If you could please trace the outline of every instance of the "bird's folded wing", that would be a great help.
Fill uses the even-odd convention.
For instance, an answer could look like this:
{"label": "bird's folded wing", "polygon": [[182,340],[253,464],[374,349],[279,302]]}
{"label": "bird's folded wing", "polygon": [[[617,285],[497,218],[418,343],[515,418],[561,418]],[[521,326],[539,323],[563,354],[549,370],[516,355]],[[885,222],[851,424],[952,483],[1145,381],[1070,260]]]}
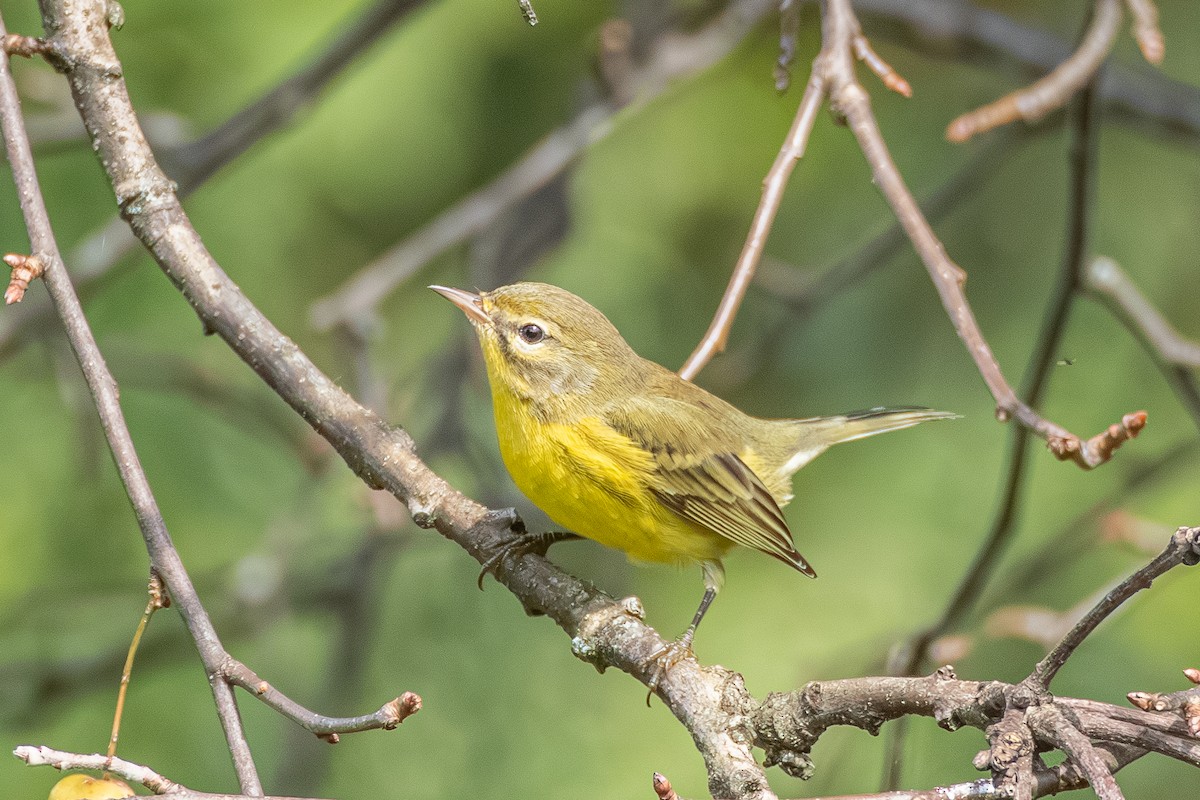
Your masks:
{"label": "bird's folded wing", "polygon": [[[606,422],[620,433],[636,442],[653,456],[655,469],[650,478],[649,488],[663,505],[682,517],[698,524],[738,544],[762,551],[809,575],[816,575],[811,567],[795,549],[790,531],[780,508],[760,478],[733,452],[692,453],[681,439],[664,440],[661,434],[683,421],[677,417],[665,426],[656,425],[653,420],[643,419],[627,407],[607,416]],[[720,437],[701,436],[700,441],[719,442]],[[649,410],[652,414],[662,409]]]}

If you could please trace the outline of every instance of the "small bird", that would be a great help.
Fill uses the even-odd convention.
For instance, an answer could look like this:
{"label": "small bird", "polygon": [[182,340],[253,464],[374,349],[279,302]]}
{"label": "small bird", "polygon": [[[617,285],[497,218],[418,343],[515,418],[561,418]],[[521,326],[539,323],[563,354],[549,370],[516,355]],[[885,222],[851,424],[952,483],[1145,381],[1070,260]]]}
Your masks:
{"label": "small bird", "polygon": [[956,415],[922,408],[879,408],[836,416],[795,419],[765,419],[753,417],[663,367],[637,355],[603,313],[568,291],[544,283],[522,282],[477,294],[449,287],[430,286],[465,312],[480,340],[490,385],[501,455],[517,487],[555,522],[582,536],[625,552],[632,561],[700,565],[706,591],[690,626],[680,638],[653,656],[660,663],[651,679],[651,692],[675,662],[689,654],[696,629],[723,582],[722,557],[737,544],[756,549],[813,578],[817,574],[796,548],[782,509],[792,498],[791,475],[832,445]]}

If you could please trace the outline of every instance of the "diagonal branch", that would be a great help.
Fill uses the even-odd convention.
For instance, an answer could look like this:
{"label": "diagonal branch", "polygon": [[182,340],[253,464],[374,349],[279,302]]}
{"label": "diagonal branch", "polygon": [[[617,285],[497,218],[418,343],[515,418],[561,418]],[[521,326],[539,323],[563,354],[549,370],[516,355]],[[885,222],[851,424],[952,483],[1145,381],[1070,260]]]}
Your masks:
{"label": "diagonal branch", "polygon": [[763,254],[767,238],[782,201],[783,193],[793,169],[803,155],[819,109],[826,95],[825,79],[815,68],[806,87],[791,128],[778,155],[764,180],[762,198],[752,220],[749,234],[712,322],[697,347],[678,371],[685,380],[692,380],[709,360],[724,349],[731,326]]}
{"label": "diagonal branch", "polygon": [[[180,196],[189,196],[223,167],[257,143],[292,123],[302,111],[311,107],[322,91],[398,21],[420,5],[423,0],[377,0],[339,33],[330,36],[328,43],[311,61],[239,110],[217,127],[194,141],[170,149],[167,156],[168,172],[177,183]],[[72,249],[68,262],[81,291],[89,287],[108,273],[140,244],[121,218],[115,217],[87,236]],[[52,318],[50,305],[38,294],[18,313],[0,318],[0,358],[12,351],[21,331]],[[45,40],[18,36],[21,46],[47,56]]]}
{"label": "diagonal branch", "polygon": [[[43,278],[53,303],[66,328],[69,341],[91,390],[107,441],[141,529],[153,570],[165,583],[192,636],[203,661],[242,790],[250,795],[262,794],[262,788],[241,723],[230,679],[219,667],[231,662],[172,542],[132,440],[120,406],[118,388],[91,331],[60,254],[40,190],[7,57],[0,60],[0,118],[3,122],[4,138],[36,260],[44,270]],[[420,707],[419,697],[406,695],[381,708],[373,720],[326,720],[327,725],[342,725],[327,732],[374,727],[390,728]],[[272,690],[269,699],[301,708]],[[0,20],[0,37],[5,32]],[[47,49],[55,50],[52,39]]]}
{"label": "diagonal branch", "polygon": [[1073,95],[1084,87],[1096,73],[1109,53],[1118,33],[1122,14],[1119,0],[1096,0],[1092,22],[1075,52],[1050,73],[1030,86],[1009,94],[991,103],[960,116],[949,124],[946,135],[951,142],[963,142],[975,135],[1017,120],[1036,121],[1055,109],[1063,107]]}
{"label": "diagonal branch", "polygon": [[[185,214],[169,180],[155,162],[133,110],[107,30],[90,22],[103,16],[104,0],[41,0],[45,24],[125,218],[210,331],[221,337],[251,368],[328,441],[369,486],[386,489],[407,505],[417,525],[437,530],[458,543],[481,564],[509,537],[514,518],[512,512],[494,513],[456,491],[417,457],[411,437],[353,400],[314,364],[248,300],[211,256]],[[655,631],[641,621],[639,603],[619,603],[560,570],[541,557],[529,553],[501,573],[502,581],[530,612],[545,613],[569,633],[575,655],[599,666],[614,666],[647,684],[651,678],[649,656],[665,644]],[[774,798],[748,742],[737,733],[740,710],[729,698],[749,698],[738,675],[716,667],[704,669],[688,659],[675,666],[657,694],[690,731],[708,766],[710,789],[716,797]]]}
{"label": "diagonal branch", "polygon": [[1053,678],[1075,650],[1097,626],[1121,605],[1139,591],[1149,588],[1152,582],[1166,572],[1179,565],[1194,565],[1200,562],[1200,528],[1181,527],[1174,535],[1166,549],[1148,564],[1135,572],[1111,591],[1077,623],[1075,627],[1039,662],[1031,674],[1025,679],[1025,683],[1035,690],[1046,691]]}
{"label": "diagonal branch", "polygon": [[825,45],[813,68],[827,70],[831,101],[845,116],[870,166],[874,178],[926,266],[949,316],[997,403],[997,415],[1002,421],[1012,418],[1046,440],[1052,453],[1061,460],[1071,460],[1088,470],[1107,461],[1117,447],[1137,434],[1145,424],[1145,412],[1126,414],[1120,423],[1087,440],[1044,418],[1019,398],[1004,376],[978,324],[964,291],[965,273],[950,258],[926,219],[895,165],[871,108],[869,98],[855,76],[852,43],[860,34],[857,21],[847,0],[831,0],[825,22]]}
{"label": "diagonal branch", "polygon": [[[44,281],[92,394],[120,477],[132,504],[155,572],[164,580],[205,662],[215,665],[225,652],[173,544],[131,438],[118,399],[118,389],[93,336],[60,255],[40,189],[16,91],[7,58],[0,58],[0,110],[5,142],[33,252],[45,268]],[[209,682],[243,792],[261,794],[262,788],[244,735],[231,686],[213,675]],[[104,20],[106,15],[101,11],[93,19]],[[0,19],[0,37],[6,33]]]}

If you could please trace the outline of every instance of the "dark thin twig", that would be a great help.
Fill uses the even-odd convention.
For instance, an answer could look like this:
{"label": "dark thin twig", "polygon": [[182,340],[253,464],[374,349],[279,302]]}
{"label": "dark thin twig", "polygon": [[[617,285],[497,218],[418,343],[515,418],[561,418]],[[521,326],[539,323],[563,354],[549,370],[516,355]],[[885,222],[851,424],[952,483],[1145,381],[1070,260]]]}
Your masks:
{"label": "dark thin twig", "polygon": [[[522,200],[571,167],[596,143],[613,130],[613,118],[619,108],[605,101],[581,110],[573,119],[550,132],[492,180],[461,199],[353,275],[334,292],[314,302],[310,314],[314,327],[324,331],[340,326],[363,329],[374,316],[380,303],[410,276],[440,254],[482,232]],[[771,0],[739,0],[701,29],[685,36],[665,35],[653,42],[643,64],[632,71],[622,91],[637,106],[646,105],[678,78],[711,66],[736,46],[772,5]]]}
{"label": "dark thin twig", "polygon": [[382,0],[370,6],[334,36],[316,57],[264,94],[252,101],[215,129],[192,142],[163,152],[162,159],[166,171],[179,185],[179,192],[185,196],[207,180],[219,169],[271,134],[289,125],[300,112],[307,109],[323,90],[351,64],[363,56],[372,45],[391,30],[394,24],[424,4],[425,0]]}
{"label": "dark thin twig", "polygon": [[[20,111],[20,104],[7,59],[0,59],[0,115],[3,121],[4,137],[33,251],[46,267],[43,278],[91,391],[121,479],[135,511],[155,572],[164,580],[207,665],[216,666],[225,652],[173,545],[134,446],[119,404],[117,387],[92,334],[59,252],[39,186]],[[242,791],[251,794],[262,794],[262,788],[241,725],[232,688],[210,669],[210,683]],[[0,18],[0,37],[6,33]]]}
{"label": "dark thin twig", "polygon": [[1195,565],[1200,559],[1200,528],[1184,528],[1178,530],[1165,550],[1147,565],[1138,570],[1110,592],[1076,624],[1074,628],[1040,661],[1025,682],[1035,689],[1047,690],[1050,682],[1073,652],[1096,627],[1123,603],[1139,591],[1149,588],[1153,580],[1175,567],[1181,565]]}

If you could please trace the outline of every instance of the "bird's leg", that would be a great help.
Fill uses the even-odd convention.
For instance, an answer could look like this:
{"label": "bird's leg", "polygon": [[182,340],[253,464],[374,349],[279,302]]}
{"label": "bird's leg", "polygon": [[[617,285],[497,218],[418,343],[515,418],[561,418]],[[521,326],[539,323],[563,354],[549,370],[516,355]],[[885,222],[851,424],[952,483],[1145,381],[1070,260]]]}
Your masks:
{"label": "bird's leg", "polygon": [[582,538],[576,534],[562,531],[535,533],[527,532],[523,521],[515,512],[509,509],[512,513],[509,527],[515,535],[498,546],[495,551],[482,563],[477,582],[478,587],[482,590],[485,576],[490,573],[494,574],[501,564],[510,557],[533,553],[544,555],[552,544],[563,541]]}
{"label": "bird's leg", "polygon": [[654,668],[648,684],[647,706],[650,699],[669,670],[680,661],[693,655],[692,644],[696,630],[716,595],[717,587],[708,586],[691,623],[683,634],[677,640],[665,644],[654,652],[647,661],[654,663]]}

